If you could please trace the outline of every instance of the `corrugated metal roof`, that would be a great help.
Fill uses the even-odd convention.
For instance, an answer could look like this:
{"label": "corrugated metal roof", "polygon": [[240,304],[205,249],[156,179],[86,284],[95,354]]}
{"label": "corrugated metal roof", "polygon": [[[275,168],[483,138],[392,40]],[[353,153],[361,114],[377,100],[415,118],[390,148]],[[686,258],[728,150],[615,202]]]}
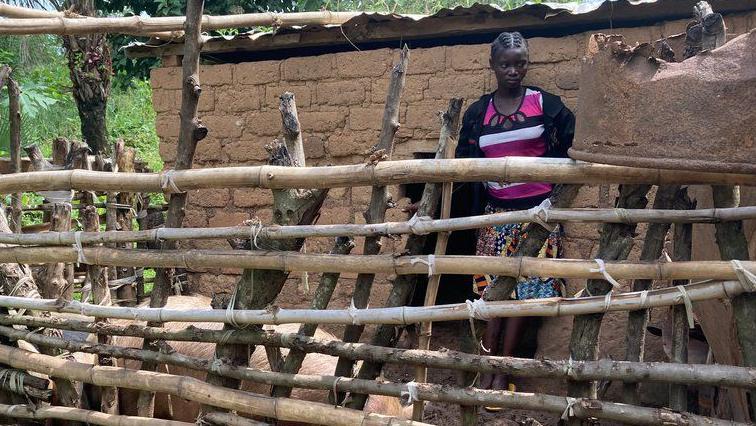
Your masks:
{"label": "corrugated metal roof", "polygon": [[[375,13],[364,13],[341,25],[311,26],[292,28],[281,28],[273,32],[259,32],[245,33],[230,37],[208,37],[203,47],[203,54],[211,54],[274,51],[295,49],[289,56],[313,54],[307,50],[316,48],[357,45],[361,48],[381,47],[381,43],[401,41],[418,41],[427,45],[458,44],[481,42],[480,38],[504,31],[521,31],[527,36],[563,36],[595,29],[649,25],[658,22],[691,17],[696,0],[599,0],[581,2],[528,4],[512,10],[505,10],[494,5],[476,4],[470,7],[445,8],[430,16]],[[182,41],[151,40],[147,43],[136,43],[127,48],[128,55],[136,57],[145,56],[180,55],[183,49]],[[710,0],[713,9],[724,14],[756,10],[756,0]]]}

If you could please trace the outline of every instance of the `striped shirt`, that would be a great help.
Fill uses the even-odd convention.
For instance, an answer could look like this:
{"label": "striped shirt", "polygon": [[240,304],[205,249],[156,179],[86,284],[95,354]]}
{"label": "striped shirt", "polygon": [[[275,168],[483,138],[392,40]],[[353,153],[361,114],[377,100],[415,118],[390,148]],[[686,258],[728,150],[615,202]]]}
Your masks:
{"label": "striped shirt", "polygon": [[[485,114],[482,129],[479,140],[479,145],[486,158],[498,158],[512,156],[539,157],[544,155],[548,149],[544,133],[543,104],[541,92],[527,88],[517,111],[510,115],[505,115],[498,112],[492,96]],[[523,201],[528,198],[545,198],[551,192],[552,184],[535,182],[519,183],[486,182],[489,198],[493,201]]]}

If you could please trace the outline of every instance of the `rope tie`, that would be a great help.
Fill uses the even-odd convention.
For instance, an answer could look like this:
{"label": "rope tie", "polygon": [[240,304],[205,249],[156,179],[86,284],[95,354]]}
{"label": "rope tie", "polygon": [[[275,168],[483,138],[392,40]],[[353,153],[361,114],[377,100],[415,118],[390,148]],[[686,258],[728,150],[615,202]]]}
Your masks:
{"label": "rope tie", "polygon": [[615,207],[614,212],[620,222],[624,224],[632,224],[634,223],[631,219],[629,214],[627,210],[623,208],[616,208]]}
{"label": "rope tie", "polygon": [[435,261],[436,260],[435,255],[432,254],[427,256],[427,260],[421,258],[415,257],[410,260],[410,263],[413,265],[420,263],[424,264],[428,266],[428,275],[429,277],[436,274],[436,270]]}
{"label": "rope tie", "polygon": [[257,217],[250,220],[250,237],[252,244],[254,248],[259,250],[260,248],[257,241],[260,234],[263,228],[261,220]]}
{"label": "rope tie", "polygon": [[402,405],[407,406],[411,405],[415,402],[419,401],[418,396],[417,384],[414,380],[406,383],[406,391],[404,390],[400,392],[400,401]]}
{"label": "rope tie", "polygon": [[565,397],[567,404],[567,405],[561,416],[561,419],[566,421],[575,416],[574,410],[574,406],[578,403],[578,399],[571,397]]}
{"label": "rope tie", "polygon": [[338,382],[344,377],[339,376],[334,379],[333,386],[333,390],[334,408],[338,408],[340,405],[338,399],[337,386]]}
{"label": "rope tie", "polygon": [[234,307],[236,296],[236,291],[234,291],[231,296],[229,300],[228,305],[226,309],[225,316],[226,322],[230,324],[236,328],[242,328],[236,320],[235,315],[235,311]]}
{"label": "rope tie", "polygon": [[419,217],[416,212],[408,222],[407,220],[407,225],[408,225],[412,234],[417,235],[426,235],[430,233],[419,228],[418,230],[418,225],[421,225],[420,222],[425,221],[431,219],[427,216]]}
{"label": "rope tie", "polygon": [[74,238],[75,242],[73,246],[77,253],[77,261],[76,263],[78,267],[80,263],[81,264],[88,264],[87,260],[84,254],[84,251],[82,246],[81,237],[82,231],[76,231],[74,234]]}
{"label": "rope tie", "polygon": [[160,174],[160,185],[163,193],[165,194],[180,193],[185,192],[178,188],[173,178],[175,171],[171,169],[165,171]]}
{"label": "rope tie", "polygon": [[694,324],[693,308],[691,300],[684,286],[678,285],[676,287],[680,293],[685,306],[686,315],[688,324],[690,329],[693,329],[695,325]]}
{"label": "rope tie", "polygon": [[210,371],[215,374],[219,375],[221,374],[220,369],[222,367],[223,363],[221,359],[217,358],[216,358],[210,363],[209,367]]}
{"label": "rope tie", "polygon": [[531,217],[531,221],[538,223],[540,225],[546,229],[550,229],[549,223],[549,210],[552,206],[551,200],[548,197],[539,204],[540,205],[534,207],[527,210]]}
{"label": "rope tie", "polygon": [[7,384],[10,391],[18,394],[26,396],[26,393],[24,387],[24,376],[21,372],[17,370],[7,369],[3,369],[0,373],[0,383]]}
{"label": "rope tie", "polygon": [[756,291],[756,274],[747,270],[745,268],[740,260],[731,260],[732,266],[740,282],[743,289],[747,292],[752,292]]}
{"label": "rope tie", "polygon": [[165,230],[164,226],[161,225],[161,226],[155,229],[155,238],[154,242],[157,243],[161,243],[165,239],[163,233],[164,235]]}
{"label": "rope tie", "polygon": [[620,283],[618,282],[607,272],[605,262],[601,259],[594,259],[598,266],[598,268],[592,268],[588,271],[594,273],[598,272],[602,274],[605,280],[609,282],[615,289],[620,289],[621,287]]}
{"label": "rope tie", "polygon": [[222,346],[227,344],[234,331],[235,330],[226,330],[221,336],[219,340],[218,344]]}
{"label": "rope tie", "polygon": [[568,360],[566,369],[566,373],[567,377],[571,379],[575,379],[574,362],[574,361],[571,356]]}
{"label": "rope tie", "polygon": [[648,307],[647,302],[649,291],[647,290],[643,290],[640,294],[640,305],[641,309],[647,309]]}
{"label": "rope tie", "polygon": [[477,319],[487,321],[491,318],[483,312],[486,306],[486,302],[483,298],[479,298],[474,301],[470,300],[466,300],[466,305],[468,309],[470,319]]}
{"label": "rope tie", "polygon": [[605,295],[604,300],[603,312],[606,313],[608,312],[611,304],[612,291],[610,291]]}
{"label": "rope tie", "polygon": [[358,311],[359,309],[355,306],[353,298],[350,303],[350,305],[347,311],[352,321],[352,325],[362,325],[358,317]]}

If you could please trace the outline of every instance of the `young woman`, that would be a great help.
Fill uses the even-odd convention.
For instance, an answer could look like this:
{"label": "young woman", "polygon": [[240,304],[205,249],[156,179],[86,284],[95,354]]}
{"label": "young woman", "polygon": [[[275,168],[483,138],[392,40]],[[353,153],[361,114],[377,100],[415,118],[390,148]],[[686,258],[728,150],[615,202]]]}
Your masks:
{"label": "young woman", "polygon": [[[469,107],[464,116],[456,158],[494,158],[512,156],[545,157],[566,157],[574,135],[574,115],[562,102],[560,98],[541,89],[522,85],[529,63],[527,42],[519,32],[506,32],[499,35],[491,46],[490,66],[496,76],[497,90],[483,96]],[[455,216],[486,214],[510,210],[528,209],[537,206],[551,195],[552,184],[539,182],[517,183],[488,182],[461,184],[455,189],[454,204]],[[527,224],[509,224],[479,230],[474,240],[468,238],[468,254],[491,256],[509,256],[515,253],[519,244],[526,236],[523,232]],[[534,318],[509,318],[489,321],[483,341],[484,349],[492,354],[512,356],[519,345],[526,326],[538,323]],[[562,294],[563,281],[552,278],[531,277],[520,279],[513,296],[517,299],[556,297]],[[483,375],[479,387],[515,390],[514,384],[504,375]],[[541,256],[559,257],[561,228],[555,228],[541,251]],[[495,278],[489,275],[474,275],[473,289],[480,295]],[[464,244],[465,237],[456,239]]]}

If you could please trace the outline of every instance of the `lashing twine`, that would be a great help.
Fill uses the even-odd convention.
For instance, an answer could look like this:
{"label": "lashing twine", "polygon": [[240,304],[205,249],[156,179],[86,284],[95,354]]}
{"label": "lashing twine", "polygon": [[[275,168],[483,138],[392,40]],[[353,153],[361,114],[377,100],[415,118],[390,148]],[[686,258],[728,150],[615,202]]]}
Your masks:
{"label": "lashing twine", "polygon": [[82,231],[76,231],[74,234],[74,238],[75,242],[73,246],[77,253],[77,260],[76,265],[78,266],[81,264],[86,264],[88,263],[86,258],[84,252],[82,245],[81,238]]}
{"label": "lashing twine", "polygon": [[740,260],[734,259],[736,260],[731,260],[731,265],[739,280],[744,291],[748,292],[752,292],[756,291],[756,274],[745,269],[745,268]]}
{"label": "lashing twine", "polygon": [[[469,321],[473,340],[477,337],[477,334],[475,324],[476,319],[487,321],[490,319],[488,316],[483,313],[483,309],[485,308],[486,302],[481,296],[481,298],[474,300],[476,301],[468,300],[465,301],[468,311]],[[482,350],[487,353],[491,352],[490,348],[486,348],[481,340],[479,344]]]}
{"label": "lashing twine", "polygon": [[400,391],[400,401],[402,405],[407,406],[411,405],[415,402],[419,401],[418,396],[417,384],[414,380],[406,383],[406,390]]}
{"label": "lashing twine", "polygon": [[358,311],[359,309],[355,307],[354,300],[352,297],[349,308],[347,310],[352,322],[352,325],[362,325],[358,317]]}
{"label": "lashing twine", "polygon": [[160,175],[160,185],[163,193],[167,194],[180,193],[185,192],[178,188],[173,178],[174,176],[175,170],[170,169],[170,170],[163,171]]}
{"label": "lashing twine", "polygon": [[539,205],[534,207],[527,210],[531,217],[531,221],[537,223],[546,229],[550,229],[549,220],[549,210],[552,206],[551,200],[548,197],[539,204]]}
{"label": "lashing twine", "polygon": [[598,266],[598,268],[592,268],[588,271],[594,273],[598,272],[602,274],[605,280],[609,282],[613,287],[617,289],[621,288],[620,283],[615,280],[608,272],[606,269],[605,261],[601,259],[594,259]]}
{"label": "lashing twine", "polygon": [[687,321],[690,329],[693,329],[695,325],[694,322],[694,317],[692,303],[688,293],[683,285],[675,286],[680,293],[685,307]]}
{"label": "lashing twine", "polygon": [[26,392],[24,388],[24,377],[23,373],[17,370],[11,369],[3,369],[0,373],[0,383],[6,384],[7,382],[8,387],[11,392],[26,396],[27,396]]}
{"label": "lashing twine", "polygon": [[412,234],[417,235],[426,235],[430,233],[417,227],[423,221],[429,220],[431,218],[426,216],[420,217],[416,213],[407,221],[407,225],[408,225]]}
{"label": "lashing twine", "polygon": [[567,401],[567,405],[561,416],[561,419],[566,421],[567,420],[575,415],[574,410],[574,406],[578,403],[578,399],[571,397],[565,397],[566,401]]}
{"label": "lashing twine", "polygon": [[258,217],[254,217],[250,222],[250,236],[252,247],[259,250],[260,248],[257,241],[260,234],[263,228],[262,222]]}
{"label": "lashing twine", "polygon": [[427,260],[419,257],[415,257],[410,260],[410,264],[414,265],[415,264],[420,263],[424,264],[428,266],[428,275],[429,277],[436,274],[436,267],[435,263],[436,257],[432,254],[427,256]]}

